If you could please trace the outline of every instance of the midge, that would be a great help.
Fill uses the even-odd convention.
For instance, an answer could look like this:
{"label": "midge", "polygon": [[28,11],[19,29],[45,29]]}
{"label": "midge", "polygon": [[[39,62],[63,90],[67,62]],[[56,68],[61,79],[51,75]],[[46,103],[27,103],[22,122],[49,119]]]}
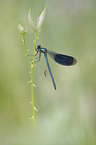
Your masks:
{"label": "midge", "polygon": [[48,61],[48,57],[47,54],[56,62],[59,64],[66,66],[71,66],[76,64],[77,62],[77,61],[74,57],[62,54],[57,53],[53,51],[49,50],[45,48],[42,48],[41,45],[38,45],[36,49],[36,52],[35,57],[39,52],[39,60],[37,61],[40,61],[41,55],[41,53],[43,53],[45,57],[49,72],[53,83],[55,90],[56,88],[56,84],[52,74],[50,66]]}

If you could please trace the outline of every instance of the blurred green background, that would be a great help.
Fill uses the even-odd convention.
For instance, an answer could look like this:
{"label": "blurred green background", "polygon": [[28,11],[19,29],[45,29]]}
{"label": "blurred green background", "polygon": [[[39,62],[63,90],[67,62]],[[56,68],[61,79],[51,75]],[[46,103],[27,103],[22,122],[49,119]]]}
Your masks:
{"label": "blurred green background", "polygon": [[[94,0],[33,0],[0,0],[0,145],[71,145],[96,145],[96,1]],[[41,62],[37,63],[34,71],[34,83],[36,84],[35,93],[35,106],[39,111],[36,115],[37,130],[35,132],[33,122],[30,118],[32,116],[31,95],[31,89],[30,84],[26,84],[30,79],[30,69],[27,58],[25,55],[25,51],[18,28],[19,19],[21,20],[27,28],[27,32],[26,37],[27,48],[30,50],[30,54],[32,54],[33,48],[33,43],[35,35],[30,26],[28,22],[28,14],[29,8],[32,8],[31,15],[32,19],[36,19],[41,9],[42,9],[46,6],[48,6],[46,13],[46,17],[41,31],[39,35],[39,39],[37,43],[50,50],[74,56],[78,61],[77,65],[70,67],[66,67],[58,65],[54,61],[49,58],[50,65],[57,85],[57,89],[55,92],[44,58],[42,54]],[[47,77],[44,76],[44,70],[47,70]]]}

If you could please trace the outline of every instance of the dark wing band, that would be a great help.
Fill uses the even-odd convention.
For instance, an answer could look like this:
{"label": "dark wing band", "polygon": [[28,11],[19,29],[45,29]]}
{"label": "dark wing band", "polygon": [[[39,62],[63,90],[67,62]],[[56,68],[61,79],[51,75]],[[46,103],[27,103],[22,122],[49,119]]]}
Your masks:
{"label": "dark wing band", "polygon": [[77,61],[74,57],[61,54],[57,54],[54,56],[54,60],[58,63],[62,65],[69,66],[76,64]]}

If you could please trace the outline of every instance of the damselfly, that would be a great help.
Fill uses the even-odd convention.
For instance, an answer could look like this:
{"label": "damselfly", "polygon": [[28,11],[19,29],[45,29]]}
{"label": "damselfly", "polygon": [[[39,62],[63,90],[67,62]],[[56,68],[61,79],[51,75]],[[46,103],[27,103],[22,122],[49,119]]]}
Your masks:
{"label": "damselfly", "polygon": [[50,50],[45,49],[47,48],[42,48],[41,45],[38,45],[36,49],[36,52],[35,57],[39,52],[39,60],[37,61],[40,61],[41,55],[41,53],[43,53],[45,57],[49,72],[53,83],[55,90],[56,88],[56,84],[52,74],[48,60],[47,54],[56,62],[62,65],[66,66],[70,66],[75,65],[77,61],[74,57],[62,54],[60,54]]}

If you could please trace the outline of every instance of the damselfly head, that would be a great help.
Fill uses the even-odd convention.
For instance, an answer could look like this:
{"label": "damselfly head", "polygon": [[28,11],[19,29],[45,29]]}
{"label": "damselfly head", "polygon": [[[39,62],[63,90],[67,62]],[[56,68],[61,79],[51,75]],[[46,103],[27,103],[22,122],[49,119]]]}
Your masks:
{"label": "damselfly head", "polygon": [[38,45],[37,48],[37,50],[40,50],[41,49],[41,45]]}

